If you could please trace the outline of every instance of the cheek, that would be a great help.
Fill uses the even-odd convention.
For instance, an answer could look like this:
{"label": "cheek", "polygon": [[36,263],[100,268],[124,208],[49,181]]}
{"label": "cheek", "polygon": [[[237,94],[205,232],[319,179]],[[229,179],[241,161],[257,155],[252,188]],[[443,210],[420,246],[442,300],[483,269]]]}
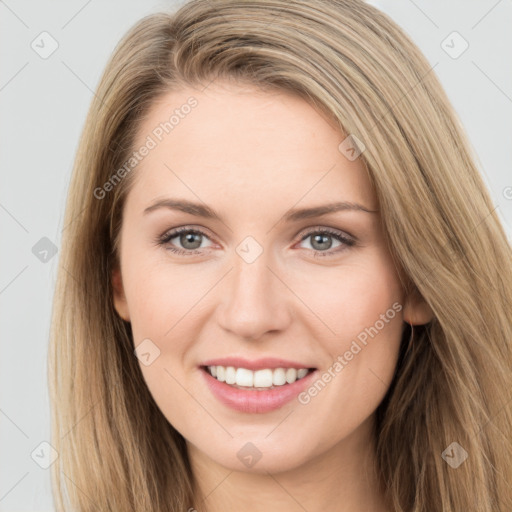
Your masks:
{"label": "cheek", "polygon": [[[391,308],[388,320],[400,316],[396,310],[401,309],[402,293],[398,277],[390,257],[383,251],[375,249],[362,256],[337,267],[328,267],[320,268],[295,281],[297,285],[297,294],[306,299],[307,306],[324,323],[323,338],[330,332],[335,345],[355,337],[366,328],[374,325]],[[400,321],[386,322],[386,326],[395,322],[401,329]]]}
{"label": "cheek", "polygon": [[[320,382],[317,386],[324,399],[315,400],[314,407],[325,408],[325,415],[335,402],[331,413],[334,420],[333,428],[350,418],[354,425],[375,410],[385,394],[394,374],[403,330],[401,287],[391,259],[384,253],[375,251],[370,257],[360,260],[355,264],[340,267],[337,274],[330,269],[331,278],[320,279],[310,280],[300,293],[308,297],[308,305],[324,323],[316,329],[315,338],[328,354],[327,368],[323,368],[325,387]],[[304,396],[304,404],[318,392],[312,389],[311,397]]]}
{"label": "cheek", "polygon": [[135,341],[141,338],[153,336],[162,341],[169,336],[174,336],[176,329],[180,327],[181,319],[187,320],[189,312],[193,314],[195,309],[208,290],[208,280],[199,272],[194,272],[176,266],[172,269],[166,264],[152,264],[150,265],[133,265],[125,270],[128,277],[126,291],[131,317],[132,328]]}
{"label": "cheek", "polygon": [[[339,266],[307,267],[307,273],[296,269],[283,272],[285,281],[293,284],[293,294],[283,290],[283,300],[292,301],[295,320],[289,329],[300,337],[314,341],[319,354],[330,353],[332,360],[325,356],[321,375],[331,370],[331,380],[324,386],[319,386],[299,404],[295,404],[294,423],[287,420],[288,426],[300,445],[318,439],[312,450],[328,449],[337,441],[348,435],[373,413],[386,393],[393,375],[401,336],[402,324],[400,287],[392,264],[382,253],[369,251],[368,256]],[[146,338],[154,339],[162,351],[151,366],[140,366],[149,390],[168,421],[187,438],[196,436],[198,443],[202,442],[202,430],[198,425],[209,425],[212,420],[186,390],[193,388],[187,379],[192,377],[183,369],[189,367],[190,354],[218,300],[222,300],[222,283],[218,281],[226,270],[203,266],[174,266],[157,263],[138,265],[136,258],[126,270],[128,288],[127,293],[132,319],[132,329],[136,345]],[[282,429],[283,439],[277,436],[264,442],[274,443],[272,449],[287,445],[286,429]],[[230,441],[218,436],[218,447]],[[212,422],[212,428],[215,432],[218,426]],[[218,282],[219,287],[209,295]]]}
{"label": "cheek", "polygon": [[188,351],[198,337],[195,319],[201,305],[200,300],[205,294],[208,287],[203,275],[200,280],[197,273],[185,271],[176,266],[172,272],[168,265],[152,264],[138,265],[129,263],[126,269],[127,296],[130,310],[134,347],[141,347],[140,354],[149,353],[149,364],[144,364],[144,359],[139,356],[139,366],[148,389],[160,409],[170,423],[180,432],[187,432],[191,423],[201,424],[203,410],[193,401],[187,389],[191,387],[187,384],[184,368],[190,362],[186,359]]}

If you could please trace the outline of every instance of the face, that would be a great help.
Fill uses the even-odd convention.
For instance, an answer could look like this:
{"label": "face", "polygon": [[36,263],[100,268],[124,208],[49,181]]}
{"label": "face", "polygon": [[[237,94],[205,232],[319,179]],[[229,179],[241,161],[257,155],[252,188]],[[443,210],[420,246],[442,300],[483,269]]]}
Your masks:
{"label": "face", "polygon": [[[120,248],[120,268],[113,273],[116,311],[132,325],[133,340],[146,384],[166,419],[183,435],[192,451],[225,467],[243,471],[281,471],[295,468],[321,455],[347,445],[367,442],[370,423],[391,382],[396,363],[404,322],[425,323],[429,313],[421,303],[404,302],[402,289],[379,223],[378,203],[360,158],[351,161],[337,148],[346,137],[305,101],[285,93],[266,92],[216,81],[203,92],[193,89],[170,93],[156,102],[140,128],[136,147],[152,146],[134,170],[136,179],[124,206]],[[172,130],[164,124],[175,109],[179,109],[194,97],[194,108],[183,108]],[[341,202],[343,208],[323,214],[314,209]],[[204,366],[214,366],[217,377],[210,376]]]}

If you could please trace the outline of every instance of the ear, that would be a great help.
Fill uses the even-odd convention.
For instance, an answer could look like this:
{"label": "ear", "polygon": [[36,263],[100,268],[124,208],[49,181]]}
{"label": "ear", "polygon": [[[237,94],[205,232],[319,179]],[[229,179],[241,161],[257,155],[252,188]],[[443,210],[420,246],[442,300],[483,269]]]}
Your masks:
{"label": "ear", "polygon": [[121,272],[119,266],[115,266],[117,267],[113,269],[111,278],[112,280],[113,294],[114,302],[114,306],[117,312],[122,319],[128,322],[130,321],[130,316],[123,285],[122,280]]}
{"label": "ear", "polygon": [[434,313],[428,304],[420,294],[418,290],[414,289],[406,298],[403,313],[403,318],[405,322],[414,325],[423,325],[429,323],[434,317]]}

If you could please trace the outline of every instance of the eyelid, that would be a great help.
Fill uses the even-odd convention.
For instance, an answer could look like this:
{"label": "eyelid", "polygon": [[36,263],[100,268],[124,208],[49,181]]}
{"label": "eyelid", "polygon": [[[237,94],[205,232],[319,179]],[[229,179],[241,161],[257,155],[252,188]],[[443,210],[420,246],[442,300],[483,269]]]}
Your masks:
{"label": "eyelid", "polygon": [[[157,244],[161,244],[165,245],[167,240],[174,238],[184,232],[190,232],[203,235],[212,241],[213,237],[208,229],[201,226],[200,227],[196,227],[192,225],[183,225],[185,226],[180,226],[166,230],[163,234],[157,236],[155,241]],[[189,250],[187,252],[192,252],[195,250]]]}
{"label": "eyelid", "polygon": [[306,232],[303,234],[299,240],[303,240],[306,237],[314,233],[320,232],[327,233],[334,235],[338,235],[351,240],[355,242],[357,241],[357,237],[346,231],[341,229],[318,225],[311,228],[306,228]]}
{"label": "eyelid", "polygon": [[[357,237],[356,237],[347,231],[326,226],[317,225],[312,227],[306,228],[300,230],[301,236],[297,235],[294,237],[297,241],[301,241],[306,237],[313,233],[322,232],[328,232],[332,234],[337,234],[345,236],[357,242]],[[157,240],[161,240],[167,238],[172,232],[173,237],[182,232],[197,232],[207,236],[209,238],[215,238],[208,229],[202,226],[189,225],[185,225],[169,229],[157,237]]]}
{"label": "eyelid", "polygon": [[[334,228],[325,226],[317,225],[301,230],[300,235],[296,235],[294,245],[303,241],[313,234],[318,233],[327,234],[337,239],[345,249],[355,245],[359,239],[351,234],[338,228]],[[173,228],[167,230],[161,235],[156,238],[156,244],[164,246],[168,244],[170,240],[178,236],[183,232],[193,233],[202,235],[214,242],[214,237],[210,236],[210,231],[202,226],[188,225],[184,225]],[[194,255],[210,248],[186,249],[182,249],[177,247],[167,248],[172,252],[188,255]],[[325,251],[310,249],[309,251],[314,253],[315,256],[334,256],[342,250],[339,248],[334,250],[329,249]]]}

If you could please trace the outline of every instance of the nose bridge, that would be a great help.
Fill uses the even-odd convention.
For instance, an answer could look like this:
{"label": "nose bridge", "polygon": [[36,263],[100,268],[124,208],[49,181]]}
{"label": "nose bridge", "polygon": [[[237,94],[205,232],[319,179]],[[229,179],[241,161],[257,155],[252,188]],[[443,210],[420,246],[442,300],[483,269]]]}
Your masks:
{"label": "nose bridge", "polygon": [[246,244],[240,243],[233,258],[233,267],[222,293],[227,295],[222,297],[219,315],[219,322],[224,329],[231,331],[241,337],[257,339],[266,332],[284,329],[289,321],[288,307],[285,287],[270,269],[273,265],[270,256],[270,251],[263,250],[262,246],[257,247],[250,239]]}
{"label": "nose bridge", "polygon": [[262,254],[253,261],[249,262],[240,257],[235,262],[233,272],[233,286],[232,290],[233,298],[237,299],[239,303],[251,302],[253,301],[260,302],[266,291],[267,300],[263,302],[268,303],[271,298],[271,292],[270,288],[274,288],[271,283],[271,278],[274,277],[269,269],[269,259],[266,255]]}

